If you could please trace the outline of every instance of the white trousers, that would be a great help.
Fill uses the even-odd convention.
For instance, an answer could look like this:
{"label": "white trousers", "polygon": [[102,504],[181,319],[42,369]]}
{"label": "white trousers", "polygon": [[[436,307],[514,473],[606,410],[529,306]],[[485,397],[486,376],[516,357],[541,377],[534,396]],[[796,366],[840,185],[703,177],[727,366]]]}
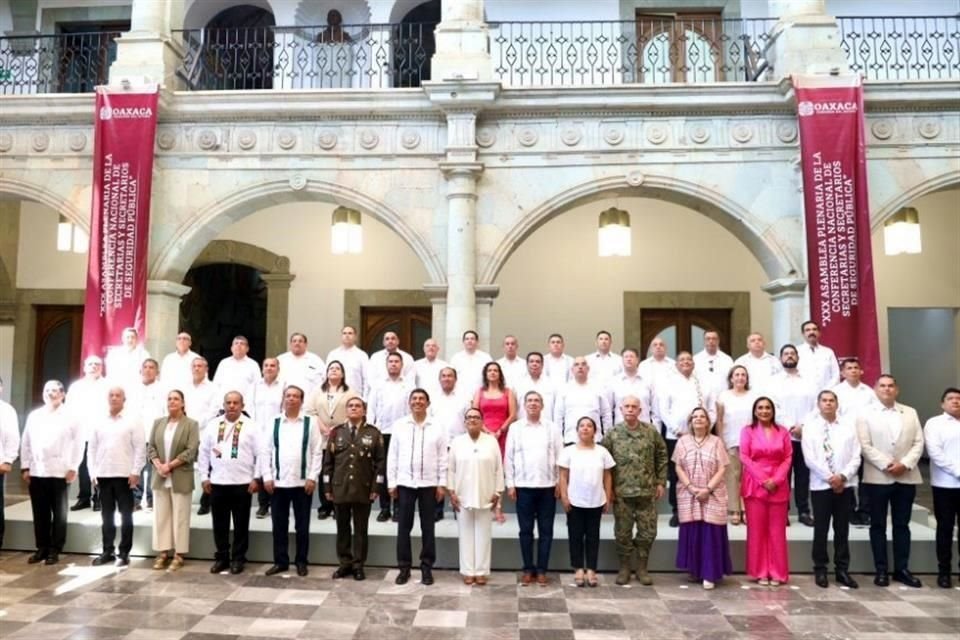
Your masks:
{"label": "white trousers", "polygon": [[186,554],[189,550],[190,528],[190,520],[192,508],[191,493],[177,493],[168,488],[163,488],[154,489],[154,509],[153,548],[157,551],[166,551],[172,549],[178,554]]}
{"label": "white trousers", "polygon": [[460,573],[465,576],[489,576],[491,564],[492,510],[488,509],[461,509],[458,515]]}

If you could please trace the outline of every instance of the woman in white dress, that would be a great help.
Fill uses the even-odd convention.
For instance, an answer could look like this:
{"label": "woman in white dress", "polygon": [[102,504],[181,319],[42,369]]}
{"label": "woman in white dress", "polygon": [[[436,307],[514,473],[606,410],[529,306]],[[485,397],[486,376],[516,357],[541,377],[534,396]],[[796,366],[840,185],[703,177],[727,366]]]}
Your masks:
{"label": "woman in white dress", "polygon": [[740,494],[741,466],[739,452],[741,430],[752,422],[752,408],[758,393],[750,388],[748,369],[742,365],[736,365],[730,369],[727,377],[728,389],[722,391],[716,400],[717,414],[716,432],[722,438],[730,460],[726,470],[725,480],[728,497],[728,517],[730,524],[740,525],[744,518],[744,511]]}

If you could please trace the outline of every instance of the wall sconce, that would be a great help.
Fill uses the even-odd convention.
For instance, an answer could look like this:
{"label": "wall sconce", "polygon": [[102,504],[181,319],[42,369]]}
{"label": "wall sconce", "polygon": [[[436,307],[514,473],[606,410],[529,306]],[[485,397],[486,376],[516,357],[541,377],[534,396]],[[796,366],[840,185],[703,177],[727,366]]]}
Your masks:
{"label": "wall sconce", "polygon": [[362,236],[361,215],[359,211],[340,206],[335,209],[332,216],[331,250],[334,255],[357,254],[362,253]]}
{"label": "wall sconce", "polygon": [[89,236],[80,226],[72,223],[64,216],[60,214],[57,230],[57,250],[61,252],[67,252],[72,251],[79,254],[85,253],[88,247],[89,241]]}
{"label": "wall sconce", "polygon": [[918,210],[909,206],[900,209],[884,223],[884,243],[886,255],[911,254],[921,254],[921,232]]}
{"label": "wall sconce", "polygon": [[619,256],[624,257],[631,256],[632,244],[629,212],[612,207],[599,214],[598,233],[598,256],[603,257]]}

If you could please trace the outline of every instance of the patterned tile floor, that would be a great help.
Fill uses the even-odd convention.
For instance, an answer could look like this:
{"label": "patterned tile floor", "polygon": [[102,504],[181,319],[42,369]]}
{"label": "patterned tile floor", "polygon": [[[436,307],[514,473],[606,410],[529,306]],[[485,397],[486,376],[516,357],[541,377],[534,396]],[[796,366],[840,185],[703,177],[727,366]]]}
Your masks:
{"label": "patterned tile floor", "polygon": [[773,589],[749,585],[740,575],[728,580],[711,593],[686,583],[680,574],[657,574],[655,587],[615,587],[612,575],[602,575],[599,588],[577,589],[569,573],[555,574],[551,587],[518,587],[515,573],[495,573],[487,587],[466,587],[454,571],[437,571],[435,586],[420,586],[416,570],[409,585],[394,586],[395,570],[369,569],[367,581],[330,580],[331,567],[312,566],[308,577],[262,575],[265,565],[249,565],[244,575],[209,575],[207,562],[191,561],[178,574],[151,571],[149,559],[135,559],[126,570],[91,567],[86,556],[64,556],[56,567],[28,566],[25,553],[4,553],[0,555],[0,638],[27,638],[33,640],[224,640],[246,638],[283,638],[329,640],[442,640],[451,639],[506,640],[777,639],[956,639],[960,634],[960,589],[936,589],[933,576],[923,576],[927,586],[918,590],[898,587],[875,588],[868,576],[859,576],[861,589],[817,588],[809,575],[795,576],[791,584]]}

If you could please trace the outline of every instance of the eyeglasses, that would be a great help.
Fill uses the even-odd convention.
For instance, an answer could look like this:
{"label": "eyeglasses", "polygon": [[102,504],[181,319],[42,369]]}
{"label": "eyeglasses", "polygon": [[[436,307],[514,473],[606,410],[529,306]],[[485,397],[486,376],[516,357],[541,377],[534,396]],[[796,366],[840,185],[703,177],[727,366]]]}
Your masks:
{"label": "eyeglasses", "polygon": [[483,419],[479,416],[474,415],[470,415],[465,417],[466,422],[467,421],[479,421]]}

